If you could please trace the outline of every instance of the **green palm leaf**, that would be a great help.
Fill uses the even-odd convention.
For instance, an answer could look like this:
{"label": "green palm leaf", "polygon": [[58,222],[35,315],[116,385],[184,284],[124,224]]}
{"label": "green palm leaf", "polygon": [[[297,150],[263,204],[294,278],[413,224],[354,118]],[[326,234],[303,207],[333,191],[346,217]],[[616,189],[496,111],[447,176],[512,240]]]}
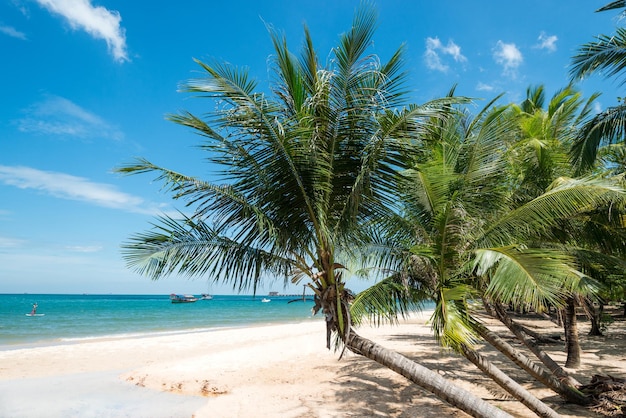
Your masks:
{"label": "green palm leaf", "polygon": [[443,288],[439,290],[435,308],[430,320],[431,325],[435,336],[442,346],[454,349],[458,351],[462,346],[472,346],[479,340],[473,329],[474,320],[471,316],[467,302],[471,297],[472,293],[471,287],[461,284],[453,287]]}
{"label": "green palm leaf", "polygon": [[[574,79],[582,79],[592,73],[599,71],[605,71],[603,75],[606,77],[612,77],[619,76],[626,68],[626,28],[617,28],[615,35],[611,36],[605,35],[600,35],[596,37],[597,41],[585,44],[580,47],[577,54],[572,59],[572,67],[570,70],[570,76]],[[626,79],[621,81],[622,85]]]}
{"label": "green palm leaf", "polygon": [[396,323],[399,318],[404,318],[412,312],[420,312],[424,305],[430,298],[425,288],[413,286],[407,279],[398,274],[384,279],[369,287],[365,290],[359,293],[351,303],[350,310],[353,321],[356,325],[361,324],[365,319],[373,323],[379,325],[383,323]]}
{"label": "green palm leaf", "polygon": [[474,267],[479,275],[488,274],[490,279],[486,293],[493,300],[497,300],[505,304],[512,303],[516,306],[523,304],[529,304],[539,311],[549,305],[558,306],[563,306],[564,297],[568,294],[568,289],[573,288],[580,276],[572,267],[575,260],[570,256],[561,252],[544,248],[538,249],[526,249],[515,245],[506,247],[482,248],[476,250],[476,257],[474,261]]}
{"label": "green palm leaf", "polygon": [[487,246],[504,244],[512,242],[518,237],[529,237],[540,233],[549,234],[556,221],[560,219],[566,219],[585,212],[597,206],[601,206],[615,200],[621,200],[625,197],[623,189],[614,183],[609,181],[590,178],[574,179],[560,178],[554,182],[549,190],[529,202],[502,215],[493,221],[484,231],[481,239]]}
{"label": "green palm leaf", "polygon": [[138,273],[147,275],[155,279],[175,273],[180,273],[192,277],[208,277],[228,283],[240,291],[256,287],[264,272],[269,271],[286,278],[289,272],[295,267],[295,263],[287,257],[258,248],[244,245],[234,240],[221,236],[202,221],[195,221],[183,216],[181,220],[176,220],[170,217],[161,217],[152,231],[135,235],[123,247],[124,258]]}
{"label": "green palm leaf", "polygon": [[623,8],[626,7],[626,1],[624,0],[616,0],[596,10],[596,12],[600,12],[619,8]]}
{"label": "green palm leaf", "polygon": [[618,105],[620,106],[611,107],[600,113],[584,124],[584,125],[579,131],[570,151],[570,157],[578,173],[583,173],[590,169],[596,161],[598,151],[603,144],[611,144],[622,142],[626,135],[626,105]]}

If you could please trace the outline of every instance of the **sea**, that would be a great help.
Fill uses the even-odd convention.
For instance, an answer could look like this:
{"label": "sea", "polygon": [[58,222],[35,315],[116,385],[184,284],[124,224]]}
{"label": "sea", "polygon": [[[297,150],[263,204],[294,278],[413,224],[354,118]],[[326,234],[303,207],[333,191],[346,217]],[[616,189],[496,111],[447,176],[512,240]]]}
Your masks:
{"label": "sea", "polygon": [[[75,342],[91,339],[137,337],[151,335],[185,333],[218,329],[315,320],[322,320],[321,315],[313,316],[311,311],[314,305],[311,297],[293,296],[214,295],[210,300],[201,300],[191,303],[171,303],[168,295],[103,295],[81,294],[0,294],[0,350]],[[28,316],[34,303],[38,304],[37,313],[42,316]],[[271,301],[263,302],[264,297]]]}

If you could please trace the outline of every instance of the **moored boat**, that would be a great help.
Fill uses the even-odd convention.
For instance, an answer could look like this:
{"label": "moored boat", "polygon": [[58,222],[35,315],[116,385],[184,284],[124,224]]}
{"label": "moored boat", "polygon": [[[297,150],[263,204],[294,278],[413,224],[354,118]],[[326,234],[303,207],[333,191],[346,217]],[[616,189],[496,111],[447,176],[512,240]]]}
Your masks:
{"label": "moored boat", "polygon": [[202,295],[201,293],[201,298],[199,299],[204,300],[209,300],[213,299],[213,296],[211,294],[203,293]]}
{"label": "moored boat", "polygon": [[172,303],[188,303],[195,302],[199,299],[194,296],[195,295],[191,295],[185,294],[186,295],[171,294],[170,299]]}

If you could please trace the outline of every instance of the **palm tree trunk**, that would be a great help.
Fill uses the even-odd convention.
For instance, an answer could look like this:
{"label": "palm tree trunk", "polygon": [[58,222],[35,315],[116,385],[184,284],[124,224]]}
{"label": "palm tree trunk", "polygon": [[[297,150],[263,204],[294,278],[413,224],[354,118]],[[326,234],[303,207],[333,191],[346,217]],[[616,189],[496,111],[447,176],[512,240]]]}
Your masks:
{"label": "palm tree trunk", "polygon": [[574,387],[557,378],[543,367],[530,359],[520,351],[509,344],[495,333],[482,325],[478,325],[476,329],[481,337],[523,370],[550,389],[562,396],[566,401],[581,405],[589,405],[589,400],[584,394]]}
{"label": "palm tree trunk", "polygon": [[593,301],[588,298],[585,298],[585,302],[587,309],[589,313],[591,324],[591,328],[588,335],[593,336],[604,336],[601,328],[601,324],[604,311],[604,301],[599,299],[598,304],[598,308],[595,307]]}
{"label": "palm tree trunk", "polygon": [[569,297],[567,301],[566,311],[564,324],[565,330],[567,353],[567,357],[565,367],[570,368],[578,368],[580,365],[580,347],[578,335],[576,311],[576,304],[573,297]]}
{"label": "palm tree trunk", "polygon": [[394,351],[388,349],[351,331],[345,342],[347,348],[355,353],[368,358],[400,374],[444,401],[474,417],[481,418],[498,418],[511,417],[507,413],[493,406],[484,400],[457,386],[452,384],[438,374],[426,368]]}
{"label": "palm tree trunk", "polygon": [[547,344],[553,343],[557,343],[561,341],[560,335],[551,335],[545,336],[526,327],[520,324],[516,324],[517,327],[526,334],[533,338],[537,343],[542,344],[549,343]]}
{"label": "palm tree trunk", "polygon": [[534,396],[523,387],[474,350],[464,345],[461,349],[462,354],[471,362],[511,395],[518,400],[536,414],[537,416],[547,418],[559,418],[560,415]]}
{"label": "palm tree trunk", "polygon": [[494,308],[498,318],[549,370],[559,379],[565,380],[567,384],[573,387],[577,387],[581,384],[573,378],[544,351],[526,334],[525,334],[521,328],[517,326],[504,310],[500,304],[494,304]]}

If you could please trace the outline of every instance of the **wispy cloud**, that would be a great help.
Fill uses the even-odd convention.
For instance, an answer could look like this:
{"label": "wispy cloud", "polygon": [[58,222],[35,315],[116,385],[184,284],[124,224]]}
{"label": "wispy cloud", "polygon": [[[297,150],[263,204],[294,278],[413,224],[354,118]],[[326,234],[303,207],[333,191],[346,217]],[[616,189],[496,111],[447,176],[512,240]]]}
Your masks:
{"label": "wispy cloud", "polygon": [[540,49],[544,49],[550,52],[555,52],[557,49],[556,42],[558,41],[558,37],[555,35],[548,35],[542,31],[538,38],[538,43],[534,46]]}
{"label": "wispy cloud", "polygon": [[451,40],[449,40],[447,45],[443,45],[441,41],[437,37],[433,38],[429,37],[426,40],[426,50],[424,54],[424,59],[427,67],[432,70],[443,72],[447,72],[449,69],[449,65],[445,64],[442,58],[442,55],[448,55],[452,57],[455,62],[463,62],[467,61],[466,57],[462,55],[460,47]]}
{"label": "wispy cloud", "polygon": [[495,90],[495,87],[491,85],[480,82],[476,85],[476,90],[479,91],[486,91],[490,92]]}
{"label": "wispy cloud", "polygon": [[37,0],[38,3],[46,8],[52,13],[64,17],[73,29],[79,29],[83,30],[95,38],[104,40],[107,44],[109,51],[117,62],[123,62],[129,60],[127,52],[125,29],[121,27],[121,17],[118,11],[111,11],[101,6],[93,6],[90,0]]}
{"label": "wispy cloud", "polygon": [[72,252],[85,253],[92,253],[99,252],[103,250],[103,247],[98,245],[92,245],[90,246],[70,246],[64,247],[68,250]]}
{"label": "wispy cloud", "polygon": [[500,40],[499,39],[493,51],[493,57],[496,63],[502,66],[504,73],[511,76],[515,76],[517,68],[523,63],[523,55],[514,43],[506,43]]}
{"label": "wispy cloud", "polygon": [[88,179],[58,172],[45,171],[23,166],[10,166],[0,165],[0,183],[24,189],[33,189],[58,198],[83,202],[97,206],[122,210],[133,213],[152,214],[163,213],[158,205],[149,203],[138,197],[119,191],[115,186],[108,184],[93,182]]}
{"label": "wispy cloud", "polygon": [[26,242],[25,240],[7,237],[4,237],[0,236],[0,249],[5,248],[15,248],[23,246]]}
{"label": "wispy cloud", "polygon": [[110,125],[100,117],[84,109],[69,100],[62,97],[51,95],[25,109],[27,116],[16,121],[19,130],[23,132],[38,133],[49,135],[71,136],[84,139],[101,137],[117,140],[124,138],[122,132]]}
{"label": "wispy cloud", "polygon": [[26,40],[27,38],[25,34],[21,32],[10,26],[0,24],[0,33],[2,33],[11,37],[23,40]]}

